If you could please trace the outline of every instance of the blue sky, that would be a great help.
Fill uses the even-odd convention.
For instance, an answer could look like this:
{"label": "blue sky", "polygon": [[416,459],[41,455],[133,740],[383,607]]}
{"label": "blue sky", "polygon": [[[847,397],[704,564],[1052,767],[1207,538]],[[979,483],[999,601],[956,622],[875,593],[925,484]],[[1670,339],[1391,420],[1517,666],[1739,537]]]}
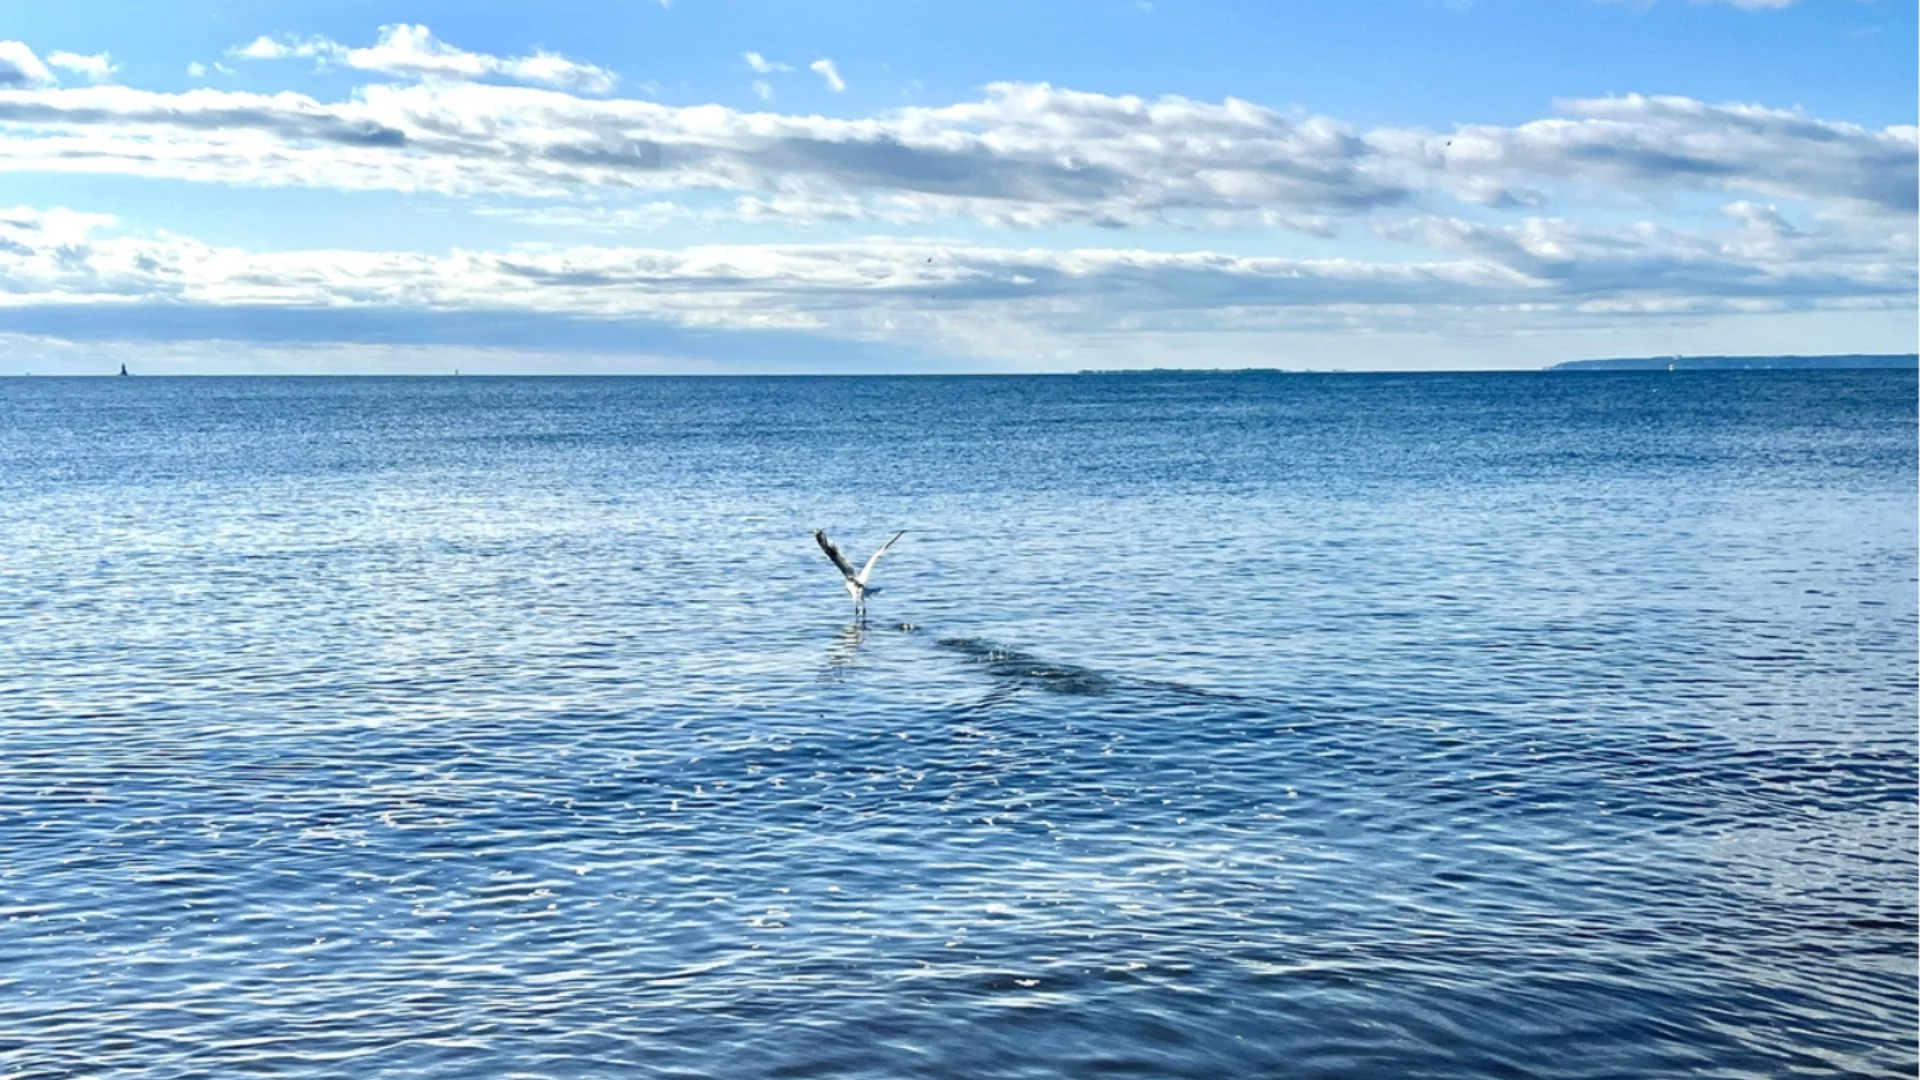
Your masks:
{"label": "blue sky", "polygon": [[1909,351],[1915,342],[1915,5],[1894,2],[1561,0],[1323,4],[1138,2],[821,4],[635,0],[505,5],[335,2],[23,5],[0,22],[0,372],[94,370],[124,362],[146,371],[539,371],[1058,370],[1139,365],[1388,368],[1530,367],[1585,356],[1663,353]]}

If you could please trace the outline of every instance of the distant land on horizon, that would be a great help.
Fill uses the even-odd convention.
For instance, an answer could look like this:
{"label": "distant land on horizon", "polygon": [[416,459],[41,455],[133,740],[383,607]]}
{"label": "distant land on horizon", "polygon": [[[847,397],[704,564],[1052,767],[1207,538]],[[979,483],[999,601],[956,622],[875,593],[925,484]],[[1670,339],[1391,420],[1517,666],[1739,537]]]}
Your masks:
{"label": "distant land on horizon", "polygon": [[[1720,355],[1627,357],[1582,359],[1523,369],[1435,369],[1422,372],[1388,369],[1245,367],[1174,367],[1083,369],[1074,372],[979,372],[984,375],[1173,376],[1205,375],[1216,376],[1346,374],[1474,374],[1587,371],[1638,372],[1663,371],[1725,371],[1920,370],[1920,353],[1898,354],[1762,355],[1732,356]],[[399,373],[356,372],[332,374],[323,372],[289,372],[270,377],[358,377],[393,378],[462,376],[457,368],[451,372]],[[762,372],[716,373],[606,373],[642,377],[780,377]],[[581,373],[482,372],[474,377],[499,376],[521,378],[549,375],[581,377]],[[860,373],[877,377],[966,374],[957,372],[878,372]],[[117,371],[97,371],[89,377],[125,377],[137,373],[123,363]],[[34,372],[0,372],[0,377],[16,376],[34,377]],[[833,373],[790,372],[794,376],[829,376]]]}
{"label": "distant land on horizon", "polygon": [[[1507,369],[1557,371],[1619,371],[1710,370],[1813,370],[1920,369],[1920,354],[1763,355],[1737,356],[1667,356],[1584,359],[1551,364],[1541,369]],[[1366,369],[1291,369],[1272,367],[1211,368],[1155,367],[1151,368],[1081,369],[1079,375],[1174,375],[1197,374],[1232,375],[1267,374],[1410,374],[1403,371],[1373,371]]]}
{"label": "distant land on horizon", "polygon": [[1807,370],[1920,368],[1920,354],[1845,354],[1839,355],[1722,356],[1672,356],[1575,360],[1552,365],[1545,370],[1553,371],[1586,370],[1622,371],[1671,370]]}

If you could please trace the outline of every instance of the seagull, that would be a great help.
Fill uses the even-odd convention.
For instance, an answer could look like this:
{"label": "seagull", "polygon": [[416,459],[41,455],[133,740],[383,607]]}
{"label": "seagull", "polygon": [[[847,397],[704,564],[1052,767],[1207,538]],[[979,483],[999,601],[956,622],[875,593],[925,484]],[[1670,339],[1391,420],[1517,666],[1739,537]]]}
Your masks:
{"label": "seagull", "polygon": [[870,593],[877,593],[879,588],[868,584],[870,576],[882,555],[904,534],[904,530],[898,532],[870,556],[864,567],[856,571],[852,565],[828,538],[823,530],[815,530],[814,537],[821,548],[843,574],[846,587],[854,602],[856,617],[864,622],[866,596]]}

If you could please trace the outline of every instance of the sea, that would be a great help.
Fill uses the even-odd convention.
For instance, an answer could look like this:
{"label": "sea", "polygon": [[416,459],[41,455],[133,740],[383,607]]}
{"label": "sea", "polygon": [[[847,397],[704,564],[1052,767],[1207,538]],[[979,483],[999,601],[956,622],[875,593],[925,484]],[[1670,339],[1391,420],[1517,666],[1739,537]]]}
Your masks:
{"label": "sea", "polygon": [[[1158,373],[958,378],[12,378],[0,380],[0,1077],[787,1077],[1912,1077],[1920,1028],[1916,975],[1916,378],[1911,371],[1415,374]],[[811,533],[822,528],[856,564],[897,531],[863,622]]]}

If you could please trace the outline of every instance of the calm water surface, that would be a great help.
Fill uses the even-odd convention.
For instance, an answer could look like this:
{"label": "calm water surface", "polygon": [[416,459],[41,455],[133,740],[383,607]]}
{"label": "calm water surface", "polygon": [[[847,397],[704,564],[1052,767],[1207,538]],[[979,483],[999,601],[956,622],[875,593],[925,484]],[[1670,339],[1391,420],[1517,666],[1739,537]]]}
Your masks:
{"label": "calm water surface", "polygon": [[[791,380],[0,380],[0,1076],[202,1077],[1647,1076],[1913,1075],[1916,1063],[1916,386],[1912,372]],[[822,526],[858,559],[898,527],[864,631],[808,532]]]}

